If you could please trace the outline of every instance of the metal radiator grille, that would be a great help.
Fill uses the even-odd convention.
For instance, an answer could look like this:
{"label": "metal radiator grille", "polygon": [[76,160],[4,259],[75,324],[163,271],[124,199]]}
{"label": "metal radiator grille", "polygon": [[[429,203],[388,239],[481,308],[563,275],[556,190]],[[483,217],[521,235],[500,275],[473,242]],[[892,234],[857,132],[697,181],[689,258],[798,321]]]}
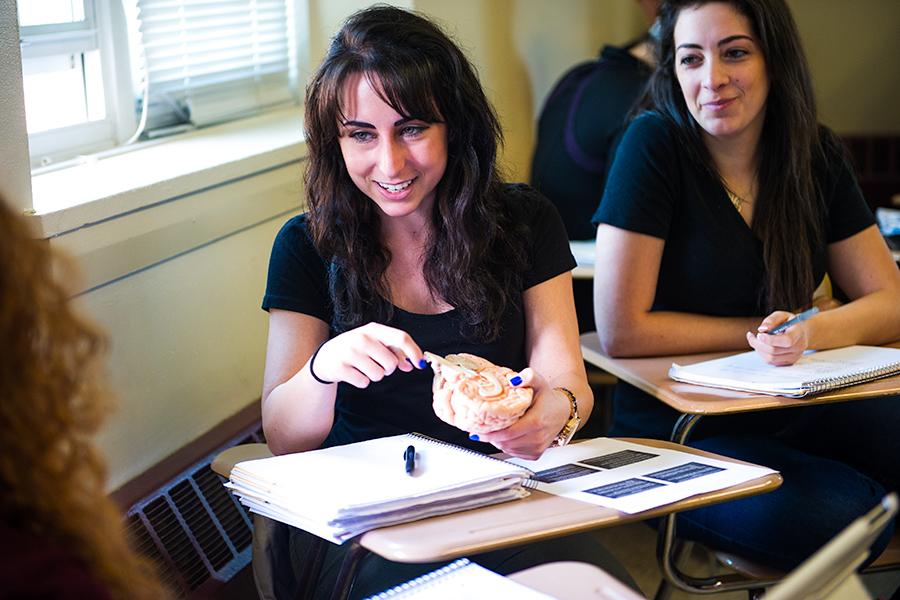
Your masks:
{"label": "metal radiator grille", "polygon": [[163,581],[180,596],[199,595],[226,582],[251,561],[252,521],[249,514],[223,485],[223,479],[210,469],[211,460],[221,451],[233,445],[263,441],[261,430],[257,429],[225,446],[177,476],[150,496],[135,504],[127,513],[127,527],[138,550],[157,564]]}

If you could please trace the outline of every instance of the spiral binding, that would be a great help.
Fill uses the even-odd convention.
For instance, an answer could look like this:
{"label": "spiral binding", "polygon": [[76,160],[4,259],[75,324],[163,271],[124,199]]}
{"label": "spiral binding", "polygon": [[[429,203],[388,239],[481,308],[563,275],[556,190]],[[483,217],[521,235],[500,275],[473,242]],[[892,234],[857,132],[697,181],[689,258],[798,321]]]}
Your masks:
{"label": "spiral binding", "polygon": [[[506,463],[505,460],[482,453],[478,451],[456,444],[442,440],[440,440],[424,434],[416,432],[411,432],[406,435],[433,444],[456,449],[460,451],[486,459]],[[532,477],[536,474],[528,468],[516,465],[530,473]]]}
{"label": "spiral binding", "polygon": [[[371,597],[366,600],[381,600],[398,597],[412,591],[418,591],[436,581],[470,564],[469,558],[461,558],[438,569],[430,572]],[[420,436],[429,439],[433,439],[426,436]]]}
{"label": "spiral binding", "polygon": [[900,371],[900,363],[892,363],[842,377],[823,378],[805,383],[803,387],[809,394],[814,394],[874,380],[890,376]]}

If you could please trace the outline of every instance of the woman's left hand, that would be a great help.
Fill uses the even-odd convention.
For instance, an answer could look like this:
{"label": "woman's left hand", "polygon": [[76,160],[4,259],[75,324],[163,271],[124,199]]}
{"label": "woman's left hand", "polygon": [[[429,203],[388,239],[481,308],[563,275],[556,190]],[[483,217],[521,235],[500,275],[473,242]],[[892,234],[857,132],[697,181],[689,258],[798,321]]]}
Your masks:
{"label": "woman's left hand", "polygon": [[764,319],[759,326],[757,334],[748,331],[746,335],[749,345],[768,363],[776,366],[786,366],[794,364],[803,354],[809,345],[808,332],[806,322],[800,322],[777,334],[766,333],[782,323],[794,317],[794,314],[786,311],[775,311]]}
{"label": "woman's left hand", "polygon": [[535,461],[551,444],[565,425],[570,416],[570,402],[563,394],[553,389],[548,381],[529,367],[518,373],[522,380],[519,386],[531,386],[535,392],[532,404],[519,420],[507,428],[489,433],[478,434],[478,440],[492,444],[500,450],[512,456]]}

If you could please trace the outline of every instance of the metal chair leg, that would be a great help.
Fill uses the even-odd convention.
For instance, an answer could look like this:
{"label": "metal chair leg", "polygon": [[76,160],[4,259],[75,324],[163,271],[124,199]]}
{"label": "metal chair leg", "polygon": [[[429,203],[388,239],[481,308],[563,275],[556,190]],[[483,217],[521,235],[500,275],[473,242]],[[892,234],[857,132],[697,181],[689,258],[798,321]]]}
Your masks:
{"label": "metal chair leg", "polygon": [[362,559],[370,552],[359,544],[357,538],[347,542],[349,546],[348,550],[344,557],[330,600],[346,600],[349,596]]}

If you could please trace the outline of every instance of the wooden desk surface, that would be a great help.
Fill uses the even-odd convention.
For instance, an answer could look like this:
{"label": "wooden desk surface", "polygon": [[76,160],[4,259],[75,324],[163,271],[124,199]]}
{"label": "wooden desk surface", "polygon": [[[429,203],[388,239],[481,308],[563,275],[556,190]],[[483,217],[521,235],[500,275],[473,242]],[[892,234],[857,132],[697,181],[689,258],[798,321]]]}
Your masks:
{"label": "wooden desk surface", "polygon": [[[637,514],[627,514],[595,505],[538,491],[523,499],[477,509],[369,531],[360,538],[361,546],[392,561],[411,563],[440,561],[602,527],[612,526],[646,519],[772,491],[781,485],[782,479],[779,474],[771,474],[737,486],[698,495],[664,506]],[[741,461],[659,440],[633,439],[636,443],[674,449],[737,463]]]}
{"label": "wooden desk surface", "polygon": [[[618,378],[656,397],[681,413],[698,414],[702,415],[734,413],[854,400],[900,393],[900,375],[894,376],[817,395],[800,398],[763,395],[684,383],[675,381],[668,377],[668,371],[674,361],[682,366],[726,356],[735,352],[724,352],[674,356],[635,358],[610,358],[601,351],[598,337],[593,331],[580,336],[584,360],[612,374]],[[886,345],[900,349],[900,341]]]}

